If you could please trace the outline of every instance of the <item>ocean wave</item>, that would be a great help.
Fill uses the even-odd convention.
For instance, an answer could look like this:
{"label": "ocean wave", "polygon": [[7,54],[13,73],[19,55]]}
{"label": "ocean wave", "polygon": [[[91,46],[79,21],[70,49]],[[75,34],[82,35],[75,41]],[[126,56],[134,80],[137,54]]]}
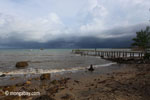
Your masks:
{"label": "ocean wave", "polygon": [[[26,69],[20,69],[7,72],[0,72],[0,75],[5,74],[6,75],[10,75],[25,74],[36,74],[51,73],[56,73],[71,72],[75,72],[80,70],[84,70],[89,68],[89,66],[85,67],[75,67],[67,69],[39,69],[35,68],[37,69],[32,68]],[[117,63],[108,63],[108,64],[94,65],[93,66],[94,68],[103,67],[111,66],[112,65]]]}
{"label": "ocean wave", "polygon": [[67,72],[72,72],[84,69],[86,68],[80,67],[77,68],[65,69],[36,69],[32,68],[28,69],[23,69],[15,70],[8,72],[0,72],[0,75],[4,74],[7,75],[11,75],[24,74],[39,74],[50,73],[54,73]]}
{"label": "ocean wave", "polygon": [[96,68],[101,67],[105,67],[110,66],[118,63],[106,63],[108,64],[97,65],[93,66]]}

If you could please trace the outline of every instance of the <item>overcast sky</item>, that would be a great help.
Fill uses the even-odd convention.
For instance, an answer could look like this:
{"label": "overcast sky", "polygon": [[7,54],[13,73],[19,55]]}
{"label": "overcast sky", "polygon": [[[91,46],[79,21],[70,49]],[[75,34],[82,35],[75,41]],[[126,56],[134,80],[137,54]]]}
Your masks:
{"label": "overcast sky", "polygon": [[121,38],[125,37],[134,36],[135,32],[143,28],[149,24],[148,20],[150,19],[150,14],[149,10],[150,6],[150,0],[0,0],[0,48],[8,47],[13,44],[17,46],[26,44],[32,44],[36,43],[36,45],[43,44],[51,43],[55,41],[60,41],[60,38],[63,42],[65,41],[64,47],[68,47],[71,45],[77,45],[71,43],[76,43],[80,40],[82,43],[82,38],[93,37],[97,39],[106,40],[116,38]]}

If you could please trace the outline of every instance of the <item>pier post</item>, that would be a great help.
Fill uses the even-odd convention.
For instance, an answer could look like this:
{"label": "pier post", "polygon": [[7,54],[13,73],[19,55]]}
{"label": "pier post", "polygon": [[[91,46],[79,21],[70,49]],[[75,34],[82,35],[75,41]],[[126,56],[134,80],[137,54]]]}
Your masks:
{"label": "pier post", "polygon": [[77,49],[76,50],[72,50],[71,52],[76,54],[80,54],[82,56],[90,55],[91,56],[97,56],[109,58],[134,58],[139,57],[137,58],[143,59],[144,53],[145,52],[139,51],[127,51],[117,50],[119,51],[113,50],[105,50],[107,51],[101,50],[83,50],[79,49],[81,50]]}

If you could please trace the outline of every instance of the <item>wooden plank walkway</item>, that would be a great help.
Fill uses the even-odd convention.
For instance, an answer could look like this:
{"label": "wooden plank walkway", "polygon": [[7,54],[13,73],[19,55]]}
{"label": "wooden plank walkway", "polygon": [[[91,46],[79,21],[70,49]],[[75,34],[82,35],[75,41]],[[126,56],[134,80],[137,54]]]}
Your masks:
{"label": "wooden plank walkway", "polygon": [[108,50],[89,50],[91,49],[87,50],[79,49],[75,49],[71,51],[73,52],[72,53],[76,54],[80,54],[82,56],[87,56],[85,55],[92,56],[99,56],[103,58],[112,58],[110,59],[115,58],[138,58],[143,59],[144,55],[144,52],[140,51],[135,51],[125,50],[121,50],[115,49],[117,50],[110,50],[112,49]]}

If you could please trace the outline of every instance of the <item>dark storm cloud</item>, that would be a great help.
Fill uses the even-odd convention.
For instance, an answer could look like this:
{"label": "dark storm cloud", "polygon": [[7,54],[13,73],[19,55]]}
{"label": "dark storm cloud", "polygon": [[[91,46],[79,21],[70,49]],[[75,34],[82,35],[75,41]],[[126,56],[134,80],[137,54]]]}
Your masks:
{"label": "dark storm cloud", "polygon": [[[128,27],[121,27],[105,31],[107,35],[111,35],[113,37],[105,38],[97,37],[96,35],[90,36],[72,36],[64,38],[60,38],[46,42],[42,43],[38,42],[28,42],[22,41],[13,37],[6,42],[7,41],[3,40],[1,37],[0,43],[1,41],[0,45],[1,47],[12,48],[121,48],[130,47],[132,42],[132,38],[136,36],[136,32],[142,29],[145,29],[147,25],[148,24],[138,24],[140,25],[136,25]],[[4,42],[2,41],[6,41],[5,42]]]}
{"label": "dark storm cloud", "polygon": [[84,37],[80,38],[76,39],[78,40],[74,39],[70,40],[71,41],[66,41],[63,39],[56,40],[45,43],[29,42],[15,42],[8,44],[4,44],[7,45],[7,47],[14,48],[12,47],[17,48],[119,48],[130,47],[130,45],[132,41],[131,42],[131,37],[114,38],[102,39],[94,37]]}

